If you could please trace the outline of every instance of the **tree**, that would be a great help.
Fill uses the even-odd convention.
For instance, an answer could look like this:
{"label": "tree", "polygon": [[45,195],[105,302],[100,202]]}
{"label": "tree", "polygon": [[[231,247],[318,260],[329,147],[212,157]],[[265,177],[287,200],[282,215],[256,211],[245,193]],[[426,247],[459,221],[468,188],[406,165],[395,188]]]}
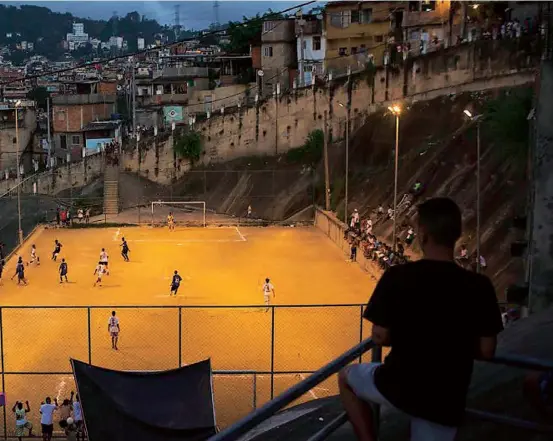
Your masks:
{"label": "tree", "polygon": [[176,140],[174,147],[175,152],[179,157],[189,159],[192,164],[200,159],[200,156],[202,152],[202,138],[200,133],[196,131],[192,130],[183,134],[183,135]]}
{"label": "tree", "polygon": [[27,98],[36,102],[37,106],[42,109],[46,110],[47,106],[47,99],[49,98],[50,94],[46,88],[42,86],[38,86],[40,87],[36,87],[27,93]]}
{"label": "tree", "polygon": [[229,22],[227,28],[227,33],[231,42],[224,49],[229,52],[243,54],[249,53],[250,44],[257,41],[260,41],[263,21],[273,19],[278,19],[283,18],[282,14],[276,13],[269,9],[269,11],[261,16],[258,14],[254,17],[249,18],[243,17],[244,23],[240,22]]}

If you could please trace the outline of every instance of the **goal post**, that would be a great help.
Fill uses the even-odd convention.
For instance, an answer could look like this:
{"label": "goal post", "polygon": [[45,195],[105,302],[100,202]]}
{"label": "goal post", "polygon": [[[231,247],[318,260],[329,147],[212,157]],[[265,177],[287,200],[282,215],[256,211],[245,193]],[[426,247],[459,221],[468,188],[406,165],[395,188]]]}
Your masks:
{"label": "goal post", "polygon": [[177,225],[183,225],[196,226],[200,225],[204,227],[206,226],[206,205],[205,201],[163,201],[160,200],[151,202],[151,220],[152,226],[162,226],[167,225],[167,216],[172,212],[176,226]]}

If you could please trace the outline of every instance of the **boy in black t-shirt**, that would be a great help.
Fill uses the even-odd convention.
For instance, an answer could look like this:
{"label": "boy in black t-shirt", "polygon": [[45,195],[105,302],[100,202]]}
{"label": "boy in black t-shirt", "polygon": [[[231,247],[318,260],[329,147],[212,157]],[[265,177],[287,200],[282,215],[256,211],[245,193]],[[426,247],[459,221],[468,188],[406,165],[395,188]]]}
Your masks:
{"label": "boy in black t-shirt", "polygon": [[[373,323],[372,339],[378,346],[391,346],[391,351],[384,363],[361,364],[348,366],[339,374],[339,385],[342,400],[359,441],[376,441],[374,418],[370,402],[398,409],[411,417],[411,441],[453,441],[464,416],[465,403],[475,358],[489,359],[494,356],[497,335],[502,329],[502,321],[493,286],[488,278],[461,268],[454,262],[454,247],[461,234],[461,213],[455,202],[445,198],[434,198],[419,205],[419,238],[424,257],[420,261],[394,266],[384,273],[373,293],[363,317]],[[464,301],[451,306],[460,297]]]}

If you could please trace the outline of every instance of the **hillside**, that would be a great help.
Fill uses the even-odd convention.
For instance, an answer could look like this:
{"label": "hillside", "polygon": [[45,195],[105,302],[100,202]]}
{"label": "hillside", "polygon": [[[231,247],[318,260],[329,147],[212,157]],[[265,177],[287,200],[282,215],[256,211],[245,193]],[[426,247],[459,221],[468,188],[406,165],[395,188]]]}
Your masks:
{"label": "hillside", "polygon": [[[86,32],[90,38],[96,38],[106,42],[113,34],[114,24],[112,18],[108,21],[76,17],[69,13],[56,13],[45,7],[30,5],[13,6],[0,4],[0,45],[7,45],[12,51],[12,58],[17,59],[34,54],[44,55],[54,60],[64,52],[61,46],[61,41],[66,38],[66,34],[72,31],[72,23],[77,22],[83,23]],[[129,49],[134,52],[137,48],[137,37],[144,37],[147,45],[154,41],[154,35],[166,29],[155,20],[148,19],[133,11],[124,17],[118,17],[116,26],[119,35],[129,42]],[[15,50],[16,43],[23,41],[35,42],[33,54]],[[12,36],[8,37],[11,32]]]}
{"label": "hillside", "polygon": [[[525,215],[527,187],[527,151],[529,127],[527,119],[532,103],[532,88],[520,88],[507,90],[446,96],[431,101],[414,103],[403,112],[400,124],[400,141],[399,200],[418,178],[426,189],[422,197],[445,195],[454,198],[463,209],[465,233],[462,240],[471,251],[475,250],[476,158],[476,127],[466,120],[462,110],[469,108],[475,113],[486,114],[481,126],[482,253],[488,262],[488,273],[494,280],[501,298],[505,288],[522,274],[520,259],[511,259],[510,246],[514,237],[511,231],[513,217]],[[243,216],[251,203],[255,217],[273,220],[284,220],[314,202],[322,206],[324,202],[324,176],[320,152],[314,152],[317,160],[312,168],[314,157],[297,150],[277,157],[246,158],[195,169],[169,187],[140,183],[140,193],[135,183],[127,185],[126,205],[131,206],[143,200],[170,198],[206,201],[209,209],[233,216]],[[381,204],[386,208],[393,203],[393,152],[395,131],[393,118],[383,112],[376,112],[353,134],[350,149],[349,212],[358,207],[363,219]],[[330,149],[332,207],[343,219],[344,177],[344,142],[339,139]],[[399,217],[400,237],[404,238],[408,225],[414,222],[415,209],[411,209]],[[391,221],[375,224],[375,233],[391,242]],[[417,253],[416,245],[411,252]]]}

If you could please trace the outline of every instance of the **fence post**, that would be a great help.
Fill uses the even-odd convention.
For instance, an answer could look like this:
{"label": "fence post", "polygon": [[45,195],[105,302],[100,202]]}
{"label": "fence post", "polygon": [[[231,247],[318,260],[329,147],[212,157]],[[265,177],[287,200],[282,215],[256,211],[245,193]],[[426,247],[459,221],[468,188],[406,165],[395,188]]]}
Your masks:
{"label": "fence post", "polygon": [[[360,305],[360,321],[359,338],[359,342],[360,344],[363,340],[363,305]],[[359,363],[362,363],[362,354],[360,354],[359,357]]]}
{"label": "fence post", "polygon": [[[1,368],[2,372],[1,377],[2,387],[2,391],[4,394],[4,399],[6,399],[5,382],[5,377],[4,356],[5,352],[4,351],[3,326],[3,308],[0,308],[0,335],[1,357]],[[5,403],[3,407],[3,413],[4,435],[4,439],[8,440],[7,439],[7,416],[6,411],[7,403]]]}
{"label": "fence post", "polygon": [[92,358],[91,337],[91,308],[87,306],[87,318],[88,338],[88,363],[92,365]]}
{"label": "fence post", "polygon": [[271,312],[271,357],[270,368],[271,372],[270,379],[270,399],[272,400],[274,397],[274,366],[275,344],[275,306],[271,306],[272,311]]}
{"label": "fence post", "polygon": [[255,372],[253,375],[253,410],[256,410],[257,408],[257,375]]}
{"label": "fence post", "polygon": [[182,307],[179,306],[178,309],[179,318],[178,319],[178,339],[179,337],[178,344],[178,348],[179,352],[178,357],[179,368],[182,367]]}

